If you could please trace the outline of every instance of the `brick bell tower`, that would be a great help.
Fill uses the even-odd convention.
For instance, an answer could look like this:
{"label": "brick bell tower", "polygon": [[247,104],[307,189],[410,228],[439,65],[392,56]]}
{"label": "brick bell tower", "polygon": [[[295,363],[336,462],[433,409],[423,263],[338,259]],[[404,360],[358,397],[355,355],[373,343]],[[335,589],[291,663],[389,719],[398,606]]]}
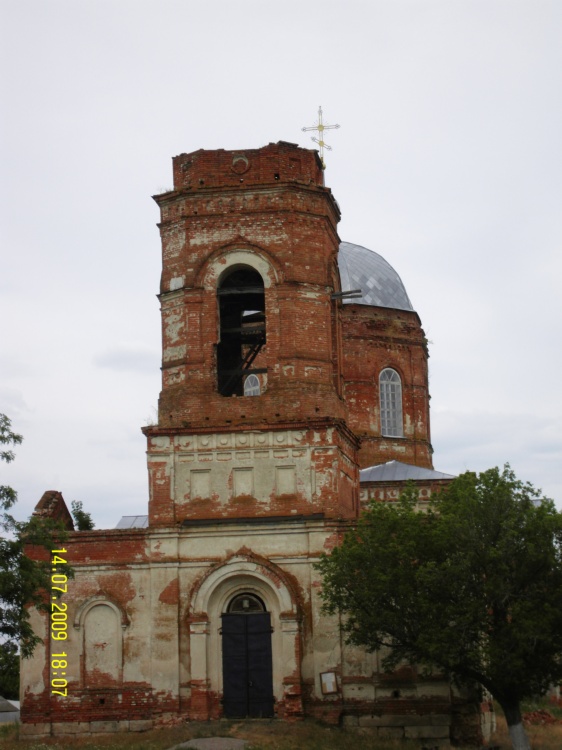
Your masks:
{"label": "brick bell tower", "polygon": [[149,526],[167,526],[207,519],[303,516],[352,519],[358,512],[357,440],[346,425],[346,408],[342,397],[341,310],[337,261],[339,209],[329,189],[324,186],[322,165],[316,152],[281,141],[259,149],[239,151],[198,151],[173,158],[174,190],[154,197],[160,208],[163,264],[160,292],[163,348],[162,379],[157,426],[147,427],[150,493]]}

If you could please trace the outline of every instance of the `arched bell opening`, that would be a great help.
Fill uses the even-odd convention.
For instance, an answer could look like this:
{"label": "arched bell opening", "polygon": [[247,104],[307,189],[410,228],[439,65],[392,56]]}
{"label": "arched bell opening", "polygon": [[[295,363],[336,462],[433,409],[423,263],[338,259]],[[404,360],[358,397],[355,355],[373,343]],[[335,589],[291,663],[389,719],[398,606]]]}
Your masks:
{"label": "arched bell opening", "polygon": [[250,266],[239,266],[222,279],[217,290],[220,321],[220,333],[217,354],[218,389],[222,396],[243,396],[245,379],[248,375],[258,373],[266,370],[253,368],[252,364],[266,343],[265,306],[264,284],[261,275]]}

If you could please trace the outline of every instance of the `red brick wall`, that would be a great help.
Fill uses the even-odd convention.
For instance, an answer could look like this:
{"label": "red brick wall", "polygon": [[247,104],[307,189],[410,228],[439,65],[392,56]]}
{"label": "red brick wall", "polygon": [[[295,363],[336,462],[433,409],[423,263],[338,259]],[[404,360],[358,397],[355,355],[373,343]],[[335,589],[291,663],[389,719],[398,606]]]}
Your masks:
{"label": "red brick wall", "polygon": [[[424,332],[415,312],[346,303],[342,311],[343,347],[343,374],[349,426],[361,440],[359,463],[362,468],[394,460],[432,469],[432,454],[430,441],[427,345]],[[379,375],[387,366],[397,371],[402,380],[404,438],[381,437],[379,398]]]}
{"label": "red brick wall", "polygon": [[[191,430],[234,423],[247,426],[264,421],[271,423],[322,417],[345,418],[345,407],[337,395],[339,361],[334,348],[338,318],[331,294],[334,290],[333,269],[339,246],[336,225],[340,214],[329,190],[323,187],[323,176],[316,153],[282,143],[244,152],[202,151],[174,158],[174,191],[155,198],[160,206],[163,261],[161,296],[163,319],[163,384],[159,405],[159,427],[187,427]],[[267,369],[267,388],[259,399],[224,397],[217,392],[216,349],[219,338],[216,290],[221,269],[225,267],[227,256],[237,249],[249,251],[268,266],[265,295],[267,330],[267,343],[252,366]],[[248,167],[242,175],[236,170]]]}

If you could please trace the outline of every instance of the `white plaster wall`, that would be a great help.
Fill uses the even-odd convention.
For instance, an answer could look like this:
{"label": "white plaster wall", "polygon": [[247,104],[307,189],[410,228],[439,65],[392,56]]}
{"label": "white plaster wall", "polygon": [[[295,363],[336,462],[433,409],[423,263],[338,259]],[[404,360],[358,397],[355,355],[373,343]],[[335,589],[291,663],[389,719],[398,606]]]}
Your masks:
{"label": "white plaster wall", "polygon": [[[50,686],[45,684],[43,673],[45,663],[49,656],[45,647],[45,643],[41,642],[36,647],[33,653],[33,658],[21,659],[20,664],[21,673],[20,688],[20,701],[24,701],[24,694],[27,690],[33,695],[39,695]],[[46,617],[38,612],[36,608],[31,608],[29,612],[30,617],[29,621],[34,633],[45,641],[48,633],[48,623]],[[59,641],[60,649],[54,649],[57,653],[66,652],[65,641]]]}
{"label": "white plaster wall", "polygon": [[[132,563],[126,567],[132,594],[120,611],[125,621],[119,621],[115,639],[122,639],[123,682],[151,684],[156,693],[170,696],[189,695],[190,680],[201,680],[211,691],[222,692],[222,671],[221,616],[233,596],[244,591],[255,593],[264,601],[272,619],[272,638],[274,693],[278,700],[283,698],[284,679],[298,674],[297,653],[302,653],[301,675],[305,682],[314,685],[312,696],[330,701],[336,698],[322,696],[320,678],[321,672],[334,671],[348,679],[341,687],[346,698],[362,700],[391,696],[391,686],[377,679],[378,657],[342,644],[338,618],[321,614],[321,580],[313,565],[336,529],[322,521],[298,521],[292,522],[211,524],[199,527],[157,529],[149,535],[147,547],[151,562]],[[76,567],[76,579],[66,598],[69,604],[69,625],[75,620],[64,647],[77,678],[81,658],[91,665],[91,657],[83,654],[84,620],[87,608],[103,602],[103,594],[76,598],[72,591],[102,590],[113,573],[112,563],[109,559],[106,565]],[[44,690],[43,670],[47,656],[44,648],[39,646],[33,659],[24,665],[24,680],[32,692],[40,693]],[[407,690],[410,695],[447,696],[447,684],[423,685],[422,693],[414,684]],[[36,632],[45,633],[45,622],[36,612],[31,614]],[[86,649],[93,639],[87,636]],[[259,559],[267,560],[265,569]]]}

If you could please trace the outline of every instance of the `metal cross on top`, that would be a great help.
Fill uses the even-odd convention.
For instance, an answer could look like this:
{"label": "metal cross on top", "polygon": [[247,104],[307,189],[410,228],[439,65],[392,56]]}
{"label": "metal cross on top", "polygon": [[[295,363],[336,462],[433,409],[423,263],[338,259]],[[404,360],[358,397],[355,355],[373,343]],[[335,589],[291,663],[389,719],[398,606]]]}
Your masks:
{"label": "metal cross on top", "polygon": [[315,142],[319,144],[320,148],[320,157],[324,170],[325,168],[325,164],[323,156],[324,154],[324,148],[331,151],[331,146],[325,143],[323,136],[325,130],[332,129],[337,129],[341,126],[339,124],[331,125],[325,125],[323,122],[321,105],[318,111],[318,122],[315,126],[309,127],[303,127],[301,131],[317,131],[319,135],[319,139],[313,136],[310,138]]}

